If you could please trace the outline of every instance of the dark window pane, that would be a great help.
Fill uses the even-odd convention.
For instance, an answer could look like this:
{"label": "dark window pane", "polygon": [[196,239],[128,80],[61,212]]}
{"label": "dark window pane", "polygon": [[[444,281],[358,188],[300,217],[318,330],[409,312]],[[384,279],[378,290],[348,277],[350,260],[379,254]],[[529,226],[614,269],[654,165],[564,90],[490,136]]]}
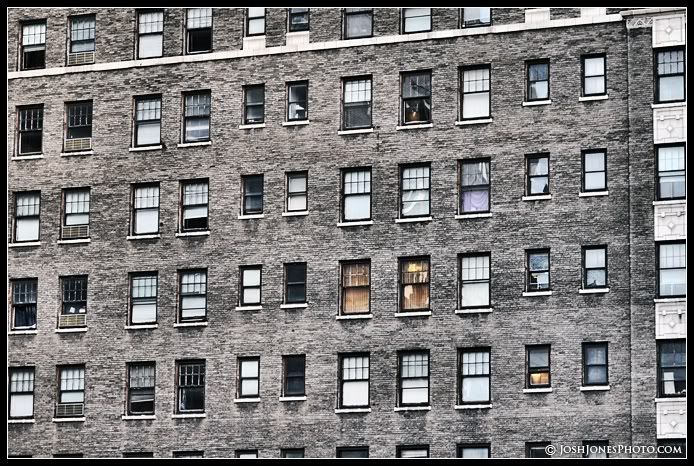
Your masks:
{"label": "dark window pane", "polygon": [[199,29],[197,30],[188,30],[188,49],[190,53],[196,52],[212,51],[212,29]]}

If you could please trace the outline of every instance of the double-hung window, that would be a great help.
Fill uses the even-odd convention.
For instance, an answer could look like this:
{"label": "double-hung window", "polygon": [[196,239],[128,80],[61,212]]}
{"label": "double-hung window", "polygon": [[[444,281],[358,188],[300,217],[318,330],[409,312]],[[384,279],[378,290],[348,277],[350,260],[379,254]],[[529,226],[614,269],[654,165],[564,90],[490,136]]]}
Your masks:
{"label": "double-hung window", "polygon": [[527,80],[526,99],[527,102],[545,100],[550,99],[550,81],[549,60],[540,60],[538,61],[530,61],[526,63]]}
{"label": "double-hung window", "polygon": [[549,184],[549,154],[539,154],[526,156],[526,171],[527,175],[526,192],[526,196],[542,195],[546,195],[550,193]]}
{"label": "double-hung window", "polygon": [[88,276],[70,276],[68,277],[62,277],[62,302],[61,313],[59,319],[59,328],[74,327],[82,327],[86,326],[87,301],[88,295]]}
{"label": "double-hung window", "polygon": [[658,345],[658,397],[682,397],[686,396],[686,340],[659,340]]}
{"label": "double-hung window", "polygon": [[351,78],[343,80],[343,90],[344,94],[343,101],[343,129],[347,130],[352,129],[368,128],[372,126],[372,82],[371,77],[364,77],[362,78]]}
{"label": "double-hung window", "polygon": [[262,277],[262,266],[258,265],[252,266],[240,266],[240,306],[257,306],[261,305]]}
{"label": "double-hung window", "polygon": [[[96,17],[95,15],[86,15],[71,18],[70,51],[71,54],[86,52],[91,52],[95,51],[95,39]],[[79,62],[73,64],[83,64],[85,63]]]}
{"label": "double-hung window", "polygon": [[658,252],[658,297],[685,297],[687,284],[686,277],[686,246],[684,241],[676,241],[674,242],[664,242],[656,245]]}
{"label": "double-hung window", "polygon": [[607,190],[607,183],[606,150],[602,149],[598,150],[590,150],[582,151],[583,165],[583,175],[582,192],[598,192]]}
{"label": "double-hung window", "polygon": [[402,113],[401,120],[403,125],[414,124],[424,124],[432,121],[431,111],[432,103],[431,71],[418,71],[412,72],[402,73],[401,78],[401,103]]}
{"label": "double-hung window", "polygon": [[583,289],[602,288],[607,288],[607,246],[587,246],[583,248]]}
{"label": "double-hung window", "polygon": [[367,37],[371,37],[373,34],[373,8],[344,8],[344,30],[343,35],[344,39],[351,39]]}
{"label": "double-hung window", "polygon": [[289,8],[288,11],[288,31],[290,32],[309,31],[309,20],[310,8]]}
{"label": "double-hung window", "polygon": [[488,308],[490,305],[490,298],[491,294],[490,281],[490,253],[481,254],[475,253],[460,255],[460,282],[459,286],[460,294],[460,309]]}
{"label": "double-hung window", "polygon": [[341,298],[340,313],[343,315],[360,314],[368,314],[370,311],[370,261],[351,261],[341,263]]}
{"label": "double-hung window", "polygon": [[35,106],[22,107],[18,108],[18,156],[26,155],[37,154],[42,153],[43,114],[44,109],[43,105],[33,105]]}
{"label": "double-hung window", "polygon": [[403,33],[427,32],[431,30],[431,8],[402,8],[402,29]]}
{"label": "double-hung window", "polygon": [[429,311],[430,307],[430,262],[429,257],[417,257],[413,258],[402,258],[399,260],[400,280],[400,312],[406,312]]}
{"label": "double-hung window", "polygon": [[40,233],[40,192],[24,192],[15,194],[15,215],[14,240],[16,243],[23,242],[30,242],[39,241]]}
{"label": "double-hung window", "polygon": [[239,398],[257,398],[259,395],[259,369],[260,357],[251,357],[247,358],[238,358],[239,366],[239,392],[238,394]]}
{"label": "double-hung window", "polygon": [[457,452],[457,458],[491,458],[490,449],[491,449],[490,444],[464,444],[458,445]]}
{"label": "double-hung window", "polygon": [[307,183],[308,171],[303,171],[301,172],[290,172],[286,174],[287,197],[286,202],[286,212],[304,212],[308,210],[307,199]]}
{"label": "double-hung window", "polygon": [[478,213],[486,213],[490,211],[490,159],[477,159],[475,160],[465,160],[460,162],[460,198],[459,211],[461,214]]}
{"label": "double-hung window", "polygon": [[429,364],[429,351],[407,351],[399,353],[398,358],[399,373],[398,382],[398,394],[399,406],[424,406],[429,405],[429,379],[430,375]]}
{"label": "double-hung window", "polygon": [[182,182],[182,187],[181,191],[182,199],[181,228],[181,232],[202,231],[208,230],[208,204],[209,200],[208,195],[208,180],[194,180]]}
{"label": "double-hung window", "polygon": [[396,451],[396,458],[429,458],[429,445],[415,445],[411,446],[397,446]]}
{"label": "double-hung window", "polygon": [[340,378],[340,391],[339,404],[340,408],[351,408],[368,407],[370,403],[369,392],[369,353],[340,354],[340,366],[339,370]]}
{"label": "double-hung window", "polygon": [[527,367],[526,388],[543,388],[551,386],[550,367],[550,345],[533,345],[531,346],[526,346],[527,358]]}
{"label": "double-hung window", "polygon": [[45,68],[46,42],[46,20],[22,24],[22,44],[20,70],[40,69]]}
{"label": "double-hung window", "polygon": [[135,325],[152,324],[157,322],[157,314],[158,276],[157,272],[144,272],[130,275],[131,296],[129,324]]}
{"label": "double-hung window", "polygon": [[135,123],[134,146],[137,147],[157,145],[161,145],[161,96],[144,96],[135,98]]}
{"label": "double-hung window", "polygon": [[64,213],[62,229],[62,239],[76,239],[89,237],[90,213],[90,188],[76,188],[74,189],[67,189],[63,190],[64,206]]}
{"label": "double-hung window", "polygon": [[85,365],[79,366],[59,366],[58,370],[59,378],[59,390],[56,411],[56,417],[80,417],[84,415],[85,390]]}
{"label": "double-hung window", "polygon": [[308,120],[308,81],[287,83],[287,121],[297,121]]}
{"label": "double-hung window", "polygon": [[655,52],[656,57],[655,61],[656,71],[656,86],[655,93],[656,103],[675,102],[684,101],[686,97],[685,87],[686,83],[685,78],[685,51],[684,47],[678,47],[661,50],[657,49]]}
{"label": "double-hung window", "polygon": [[38,279],[22,279],[12,281],[12,330],[18,330],[35,329],[37,325],[37,295]]}
{"label": "double-hung window", "polygon": [[67,121],[66,128],[66,137],[64,147],[65,152],[91,149],[92,125],[93,105],[92,101],[85,101],[66,104]]}
{"label": "double-hung window", "polygon": [[401,218],[416,217],[422,217],[430,215],[430,164],[418,164],[416,165],[401,166],[401,207],[400,214]]}
{"label": "double-hung window", "polygon": [[582,96],[593,96],[604,95],[607,93],[606,80],[606,57],[604,53],[599,55],[588,55],[582,57],[582,69],[583,73],[582,86]]}
{"label": "double-hung window", "polygon": [[462,404],[482,404],[491,402],[490,387],[491,389],[490,366],[490,348],[472,348],[461,350],[459,354],[459,385],[460,389],[459,396],[459,402]]}
{"label": "double-hung window", "polygon": [[527,263],[527,270],[526,291],[531,292],[542,291],[546,291],[550,290],[550,249],[541,249],[539,250],[532,250],[526,251]]}
{"label": "double-hung window", "polygon": [[462,120],[486,119],[490,117],[491,98],[490,85],[490,65],[466,67],[461,70],[462,94]]}
{"label": "double-hung window", "polygon": [[371,168],[361,168],[359,169],[349,169],[343,170],[343,221],[347,222],[352,221],[363,221],[371,219]]}
{"label": "double-hung window", "polygon": [[467,28],[470,27],[487,26],[491,25],[491,8],[463,8],[462,15],[462,21],[461,27]]}
{"label": "double-hung window", "polygon": [[606,343],[583,343],[583,386],[603,386],[608,385],[608,344]]}
{"label": "double-hung window", "polygon": [[252,7],[247,9],[246,36],[251,36],[264,35],[266,27],[265,20],[266,22],[266,9],[258,7]]}
{"label": "double-hung window", "polygon": [[264,123],[264,100],[265,88],[264,84],[259,85],[245,86],[244,89],[244,124],[260,124]]}
{"label": "double-hung window", "polygon": [[207,271],[202,269],[200,270],[186,270],[180,272],[180,298],[179,307],[180,311],[179,318],[179,322],[202,321],[207,320]]}
{"label": "double-hung window", "polygon": [[212,26],[212,8],[190,8],[187,10],[186,35],[186,52],[189,54],[207,52],[211,52],[213,47]]}
{"label": "double-hung window", "polygon": [[159,184],[148,184],[144,185],[133,185],[133,226],[132,231],[133,235],[154,234],[159,233]]}
{"label": "double-hung window", "polygon": [[210,141],[210,124],[211,102],[211,96],[210,92],[197,92],[184,95],[184,118],[183,143]]}
{"label": "double-hung window", "polygon": [[669,200],[682,199],[686,198],[686,163],[685,148],[684,144],[678,144],[674,145],[660,146],[657,149],[657,200]]}
{"label": "double-hung window", "polygon": [[164,11],[148,11],[138,12],[138,49],[137,58],[141,59],[159,57],[163,56],[163,35]]}
{"label": "double-hung window", "polygon": [[263,199],[264,177],[263,175],[247,175],[242,177],[243,193],[242,215],[258,215],[263,213]]}
{"label": "double-hung window", "polygon": [[206,367],[205,361],[177,361],[177,396],[176,413],[201,413],[205,411],[205,389]]}
{"label": "double-hung window", "polygon": [[128,395],[127,414],[132,415],[151,415],[155,413],[155,378],[156,366],[154,362],[146,362],[144,363],[132,363],[128,364],[128,382],[127,391]]}
{"label": "double-hung window", "polygon": [[9,375],[10,386],[8,391],[9,395],[9,402],[8,411],[9,419],[29,419],[34,417],[34,391],[35,367],[13,367],[8,369]]}
{"label": "double-hung window", "polygon": [[297,304],[306,303],[306,284],[307,264],[304,262],[300,263],[289,263],[285,264],[285,304]]}
{"label": "double-hung window", "polygon": [[283,356],[284,363],[283,365],[284,373],[283,396],[305,396],[305,355]]}

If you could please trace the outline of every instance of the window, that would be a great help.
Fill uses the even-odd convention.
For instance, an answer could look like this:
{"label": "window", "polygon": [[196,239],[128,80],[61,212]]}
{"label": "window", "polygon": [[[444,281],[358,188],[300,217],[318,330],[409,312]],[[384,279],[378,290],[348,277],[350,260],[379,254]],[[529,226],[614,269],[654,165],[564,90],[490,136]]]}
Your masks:
{"label": "window", "polygon": [[211,94],[208,92],[197,93],[184,95],[185,108],[184,109],[184,120],[183,143],[210,141],[210,122]]}
{"label": "window", "polygon": [[606,88],[606,58],[604,54],[599,55],[590,55],[582,57],[583,82],[582,83],[582,95],[587,96],[604,95],[607,93]]}
{"label": "window", "polygon": [[686,439],[658,439],[657,442],[657,446],[662,447],[662,451],[658,451],[657,457],[662,458],[686,458]]}
{"label": "window", "polygon": [[260,358],[255,357],[253,358],[239,358],[239,398],[255,398],[259,397],[259,368]]}
{"label": "window", "polygon": [[302,172],[293,172],[287,173],[287,189],[286,212],[302,212],[307,211],[307,182],[308,172],[304,171]]}
{"label": "window", "polygon": [[281,449],[281,458],[304,458],[304,449],[302,448],[299,448],[295,449]]}
{"label": "window", "polygon": [[373,8],[344,8],[344,39],[351,39],[367,37],[371,37],[373,34]]}
{"label": "window", "polygon": [[397,446],[396,451],[396,458],[429,458],[429,445],[417,445],[415,446]]}
{"label": "window", "polygon": [[428,311],[430,307],[430,265],[428,256],[419,258],[408,258],[400,259],[400,312]]}
{"label": "window", "polygon": [[62,239],[72,239],[85,238],[89,237],[90,211],[90,188],[76,188],[74,189],[67,189],[63,190],[64,207],[64,213],[62,231]]}
{"label": "window", "polygon": [[431,122],[431,71],[403,73],[401,81],[402,83],[401,95],[402,101],[402,123],[406,125],[409,124],[419,124]]}
{"label": "window", "polygon": [[343,80],[343,89],[344,93],[343,104],[343,128],[346,130],[352,129],[369,128],[372,126],[372,82],[369,76],[364,78],[351,78]]}
{"label": "window", "polygon": [[[62,277],[62,302],[61,317],[59,320],[59,327],[71,327],[86,326],[87,298],[87,294],[88,290],[87,285],[88,280],[87,276]],[[80,315],[82,317],[74,317]]]}
{"label": "window", "polygon": [[429,351],[408,351],[399,353],[399,371],[398,386],[399,406],[424,406],[429,405],[429,379],[430,375],[429,364]]}
{"label": "window", "polygon": [[82,146],[75,144],[74,139],[84,139],[92,137],[92,101],[70,103],[66,105],[67,115],[67,127],[65,151],[82,150]]}
{"label": "window", "polygon": [[96,19],[95,15],[88,15],[71,18],[70,52],[70,53],[91,52],[95,51],[95,35]]}
{"label": "window", "polygon": [[146,58],[161,57],[163,54],[163,33],[164,11],[149,11],[138,13],[138,49],[137,58],[142,59]]}
{"label": "window", "polygon": [[253,7],[247,9],[247,19],[246,36],[265,35],[265,16],[266,15],[265,8]]}
{"label": "window", "polygon": [[305,263],[289,263],[285,264],[285,304],[289,304],[306,303],[306,284],[307,264]]}
{"label": "window", "polygon": [[37,295],[38,279],[22,279],[12,281],[12,323],[11,328],[14,330],[35,329],[37,325]]}
{"label": "window", "polygon": [[583,441],[584,452],[583,457],[586,458],[608,458],[607,448],[609,445],[609,441]]}
{"label": "window", "polygon": [[532,346],[526,346],[527,356],[527,388],[539,388],[551,386],[550,369],[550,345],[534,345]]}
{"label": "window", "polygon": [[549,188],[549,154],[539,154],[526,156],[527,166],[527,185],[526,187],[528,196],[539,195],[545,195],[550,193]]}
{"label": "window", "polygon": [[83,366],[63,366],[58,368],[59,378],[59,385],[58,402],[56,410],[56,417],[78,417],[83,416],[84,412],[85,390],[85,367]]}
{"label": "window", "polygon": [[189,8],[187,11],[187,23],[186,33],[187,53],[191,54],[195,53],[208,52],[212,52],[212,8]]}
{"label": "window", "polygon": [[365,447],[338,447],[336,451],[336,458],[369,458],[369,447],[367,446]]}
{"label": "window", "polygon": [[370,311],[370,261],[357,261],[355,262],[345,262],[341,264],[341,315],[362,314],[368,314]]}
{"label": "window", "polygon": [[159,232],[159,184],[148,184],[146,185],[133,185],[133,192],[134,198],[133,207],[133,235],[156,234]]}
{"label": "window", "polygon": [[262,278],[262,266],[244,266],[240,267],[240,274],[241,278],[240,303],[241,306],[254,305],[261,305],[261,291],[262,287],[261,282]]}
{"label": "window", "polygon": [[526,442],[526,458],[551,458],[552,454],[547,451],[547,447],[551,445],[551,442]]}
{"label": "window", "polygon": [[194,180],[182,182],[182,214],[181,216],[182,220],[181,231],[184,232],[208,230],[208,180]]}
{"label": "window", "polygon": [[149,415],[154,414],[155,410],[155,363],[151,362],[145,363],[132,363],[128,364],[128,396],[127,415]]}
{"label": "window", "polygon": [[43,116],[43,105],[18,108],[19,123],[18,146],[18,155],[23,155],[38,154],[42,153],[42,138]]}
{"label": "window", "polygon": [[204,456],[204,452],[202,451],[173,451],[171,455],[175,458],[203,458]]}
{"label": "window", "polygon": [[403,28],[402,26],[403,33],[426,32],[431,31],[431,8],[403,8],[402,12],[403,18]]}
{"label": "window", "polygon": [[549,85],[550,81],[549,68],[549,60],[543,60],[541,61],[526,62],[527,76],[527,88],[526,101],[536,101],[549,99]]}
{"label": "window", "polygon": [[305,396],[305,355],[297,355],[293,356],[283,356],[284,362],[284,373],[283,396]]}
{"label": "window", "polygon": [[656,57],[655,61],[656,67],[656,103],[685,101],[685,57],[684,48],[678,48],[659,50],[655,50]]}
{"label": "window", "polygon": [[526,252],[527,258],[527,268],[528,272],[527,281],[527,292],[550,290],[550,252],[547,248],[542,250],[532,250]]}
{"label": "window", "polygon": [[258,450],[236,450],[236,458],[245,459],[254,459],[258,458]]}
{"label": "window", "polygon": [[686,296],[686,249],[685,242],[669,242],[656,245],[658,251],[658,269],[659,273],[658,278],[658,293],[659,297],[682,297]]}
{"label": "window", "polygon": [[123,452],[122,457],[125,458],[153,458],[154,456],[153,452]]}
{"label": "window", "polygon": [[461,404],[483,404],[491,402],[490,387],[491,389],[490,372],[490,348],[470,348],[472,349],[461,350],[459,357],[459,377],[460,396],[459,400]]}
{"label": "window", "polygon": [[263,195],[264,179],[263,175],[247,175],[242,177],[243,193],[243,199],[242,214],[245,215],[263,214]]}
{"label": "window", "polygon": [[460,305],[461,309],[479,308],[486,308],[490,306],[491,289],[490,288],[490,253],[483,254],[467,254],[460,256],[460,282],[459,286],[460,294]]}
{"label": "window", "polygon": [[583,181],[582,192],[588,192],[603,191],[607,190],[606,155],[606,150],[591,150],[589,151],[582,151],[583,163]]}
{"label": "window", "polygon": [[151,324],[157,322],[158,272],[148,272],[144,273],[131,274],[130,278],[131,294],[130,324],[134,325]]}
{"label": "window", "polygon": [[39,240],[40,222],[40,192],[24,192],[15,194],[15,242],[30,242]]}
{"label": "window", "polygon": [[658,340],[658,397],[682,397],[686,396],[686,340]]}
{"label": "window", "polygon": [[20,367],[18,368],[9,368],[9,377],[10,381],[8,414],[10,419],[33,418],[34,392],[34,385],[35,369],[32,367]]}
{"label": "window", "polygon": [[471,120],[491,117],[490,108],[491,103],[490,80],[490,65],[485,66],[467,67],[462,69],[462,100],[462,120]]}
{"label": "window", "polygon": [[461,214],[476,213],[485,213],[490,211],[490,159],[480,159],[478,160],[466,160],[460,162],[460,178],[461,182],[460,195],[460,203],[459,208]]}
{"label": "window", "polygon": [[589,246],[583,248],[583,256],[584,280],[583,285],[584,289],[599,288],[603,288],[607,287],[607,246]]}
{"label": "window", "polygon": [[244,124],[260,124],[264,123],[264,84],[260,85],[246,86],[244,88]]}
{"label": "window", "polygon": [[401,218],[414,217],[430,216],[430,167],[428,163],[427,165],[411,165],[401,167],[401,209],[400,214]]}
{"label": "window", "polygon": [[371,168],[364,169],[349,169],[343,170],[343,221],[347,222],[350,221],[371,220]]}
{"label": "window", "polygon": [[207,309],[207,270],[187,270],[179,272],[180,276],[180,301],[179,305],[180,311],[179,322],[194,321],[205,321]]}
{"label": "window", "polygon": [[465,444],[461,445],[458,445],[458,452],[457,456],[460,458],[489,458],[491,457],[489,444]]}
{"label": "window", "polygon": [[583,386],[608,385],[608,343],[583,343]]}
{"label": "window", "polygon": [[686,164],[685,149],[684,145],[672,145],[670,146],[661,146],[657,148],[657,188],[658,200],[665,200],[682,199],[686,198],[686,185],[685,180],[686,170],[685,166]]}
{"label": "window", "polygon": [[289,23],[288,32],[309,31],[309,8],[289,8],[288,11]]}
{"label": "window", "polygon": [[369,354],[348,354],[340,356],[340,408],[346,408],[369,407]]}
{"label": "window", "polygon": [[178,361],[177,366],[177,413],[205,412],[205,374],[206,370],[205,361]]}
{"label": "window", "polygon": [[157,145],[161,144],[161,96],[152,96],[148,97],[135,97],[136,110],[135,121],[135,139],[134,144],[136,147]]}
{"label": "window", "polygon": [[20,70],[40,69],[45,68],[46,36],[46,21],[26,23],[22,24],[22,45]]}
{"label": "window", "polygon": [[308,81],[302,81],[304,82],[289,83],[287,86],[287,121],[295,121],[308,120]]}
{"label": "window", "polygon": [[462,23],[461,27],[467,27],[486,26],[491,25],[491,8],[464,8],[462,16]]}

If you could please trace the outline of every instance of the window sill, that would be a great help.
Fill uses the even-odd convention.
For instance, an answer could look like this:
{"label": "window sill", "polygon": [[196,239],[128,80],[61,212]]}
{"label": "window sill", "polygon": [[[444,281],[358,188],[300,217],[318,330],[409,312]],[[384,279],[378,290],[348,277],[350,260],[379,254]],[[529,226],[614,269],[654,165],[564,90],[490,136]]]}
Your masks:
{"label": "window sill", "polygon": [[267,124],[263,123],[258,123],[260,124],[243,124],[238,126],[238,129],[245,130],[260,128],[265,128]]}
{"label": "window sill", "polygon": [[8,419],[7,422],[9,424],[33,424],[35,423],[35,419]]}
{"label": "window sill", "polygon": [[583,192],[579,193],[579,197],[590,197],[603,196],[607,196],[609,195],[609,191],[596,191],[594,192]]}
{"label": "window sill", "polygon": [[286,121],[282,122],[282,126],[298,126],[307,125],[311,122],[308,120],[299,120],[295,121]]}
{"label": "window sill", "polygon": [[139,324],[135,324],[133,325],[126,325],[123,329],[130,330],[138,330],[155,329],[159,327],[158,324],[145,324],[137,325]]}
{"label": "window sill", "polygon": [[361,221],[345,222],[341,222],[337,223],[337,227],[347,227],[364,226],[373,225],[375,221],[371,220],[367,220],[369,221]]}
{"label": "window sill", "polygon": [[579,102],[592,101],[606,100],[610,97],[606,94],[605,95],[587,96],[582,96],[578,98]]}
{"label": "window sill", "polygon": [[339,135],[349,135],[360,134],[373,133],[375,128],[371,127],[369,128],[354,129],[348,130],[340,130],[336,133]]}
{"label": "window sill", "polygon": [[523,393],[548,393],[553,391],[554,390],[550,387],[546,388],[529,388],[523,389]]}
{"label": "window sill", "polygon": [[415,406],[407,407],[409,406],[404,406],[402,407],[394,407],[394,411],[396,412],[405,411],[429,411],[432,409],[431,406]]}
{"label": "window sill", "polygon": [[549,200],[553,197],[552,196],[551,194],[548,194],[544,195],[538,195],[524,196],[522,197],[522,201],[534,201],[545,200]]}
{"label": "window sill", "polygon": [[90,156],[94,154],[94,150],[90,150],[86,151],[82,151],[66,152],[61,152],[60,155],[62,157],[83,156]]}
{"label": "window sill", "polygon": [[175,323],[173,324],[174,328],[191,327],[207,327],[209,322],[205,321],[203,322],[189,322]]}
{"label": "window sill", "polygon": [[39,240],[35,242],[14,243],[8,243],[8,248],[13,248],[32,247],[36,247],[41,245],[42,244]]}
{"label": "window sill", "polygon": [[82,239],[63,240],[59,240],[58,239],[57,244],[84,244],[91,243],[91,238],[80,238]]}
{"label": "window sill", "polygon": [[483,118],[485,119],[467,120],[457,121],[455,122],[455,126],[464,126],[471,125],[486,124],[491,123],[493,122],[493,118]]}
{"label": "window sill", "polygon": [[236,398],[232,401],[235,403],[258,403],[262,400],[259,398]]}
{"label": "window sill", "polygon": [[489,409],[493,408],[491,403],[488,404],[479,404],[459,405],[455,405],[455,410],[461,410],[480,409]]}
{"label": "window sill", "polygon": [[54,329],[55,333],[86,333],[88,329],[87,327],[81,327],[79,328],[62,328]]}
{"label": "window sill", "polygon": [[651,104],[651,108],[654,109],[663,108],[667,108],[682,107],[686,106],[686,101],[682,101],[678,102],[666,103]]}
{"label": "window sill", "polygon": [[654,303],[675,303],[686,302],[686,296],[681,296],[683,297],[663,298],[657,298],[653,299]]}
{"label": "window sill", "polygon": [[534,106],[549,105],[553,102],[550,100],[540,100],[538,101],[526,101],[522,102],[522,107]]}
{"label": "window sill", "polygon": [[199,142],[181,143],[177,144],[177,148],[197,147],[200,146],[210,146],[212,143],[212,141],[201,141]]}
{"label": "window sill", "polygon": [[156,416],[154,415],[123,415],[121,420],[156,420]]}
{"label": "window sill", "polygon": [[304,211],[286,212],[281,213],[283,217],[286,217],[305,216],[307,216],[309,213],[308,209]]}
{"label": "window sill", "polygon": [[579,289],[579,294],[602,294],[610,292],[610,288],[594,288],[592,289]]}
{"label": "window sill", "polygon": [[307,400],[307,396],[280,396],[279,399],[280,402],[288,402],[301,401],[305,401]]}
{"label": "window sill", "polygon": [[420,123],[422,124],[402,125],[396,126],[396,131],[408,130],[417,129],[422,129],[431,128],[433,127],[433,123]]}
{"label": "window sill", "polygon": [[308,303],[293,303],[291,304],[282,304],[280,305],[280,309],[303,309],[308,307]]}
{"label": "window sill", "polygon": [[129,147],[129,152],[139,152],[152,151],[163,150],[163,146],[161,145],[157,145],[155,146],[134,147]]}
{"label": "window sill", "polygon": [[54,418],[53,417],[52,422],[57,423],[63,423],[80,422],[84,422],[86,421],[86,417],[69,417],[71,418],[65,417],[67,418]]}
{"label": "window sill", "polygon": [[37,335],[39,330],[35,329],[28,329],[26,330],[12,330],[8,331],[8,335]]}
{"label": "window sill", "polygon": [[263,309],[262,305],[255,305],[253,306],[236,306],[235,309],[237,311],[258,311]]}
{"label": "window sill", "polygon": [[430,216],[426,217],[422,217],[404,218],[397,218],[395,219],[395,223],[406,223],[425,222],[429,222],[433,220],[434,219]]}
{"label": "window sill", "polygon": [[157,239],[161,238],[161,234],[153,234],[149,235],[130,235],[125,238],[128,240],[142,240]]}
{"label": "window sill", "polygon": [[657,403],[675,402],[680,401],[684,403],[686,403],[686,395],[681,395],[681,396],[659,397],[654,398],[654,402]]}
{"label": "window sill", "polygon": [[171,418],[174,419],[198,418],[207,418],[206,413],[191,413],[189,414],[172,414]]}
{"label": "window sill", "polygon": [[337,320],[351,320],[368,319],[372,319],[374,315],[370,313],[368,314],[346,315],[338,315],[334,318]]}
{"label": "window sill", "polygon": [[488,213],[479,213],[459,214],[455,215],[454,219],[460,220],[478,218],[488,218],[492,217],[492,213],[490,212],[486,212]]}
{"label": "window sill", "polygon": [[239,214],[238,219],[242,220],[249,219],[257,219],[264,218],[264,214],[249,214],[247,215],[240,215]]}
{"label": "window sill", "polygon": [[610,385],[605,385],[603,386],[582,386],[580,387],[580,391],[607,391],[611,389]]}
{"label": "window sill", "polygon": [[176,233],[175,236],[178,237],[193,237],[208,236],[210,235],[210,231],[208,229],[207,231],[187,232]]}
{"label": "window sill", "polygon": [[525,297],[544,296],[548,296],[552,295],[552,291],[551,290],[549,291],[541,291],[523,292],[522,296]]}
{"label": "window sill", "polygon": [[493,312],[493,307],[488,308],[466,309],[457,309],[455,310],[455,314],[474,314],[489,313]]}
{"label": "window sill", "polygon": [[412,317],[427,316],[431,316],[433,312],[429,311],[420,311],[418,312],[399,312],[394,315],[397,317]]}
{"label": "window sill", "polygon": [[43,154],[39,154],[41,155],[37,155],[17,156],[13,156],[12,155],[11,160],[15,161],[28,160],[36,160],[45,158]]}
{"label": "window sill", "polygon": [[337,414],[358,413],[369,413],[371,412],[371,408],[343,408],[339,409],[335,409],[334,412]]}
{"label": "window sill", "polygon": [[656,206],[663,205],[682,205],[686,204],[686,198],[682,198],[684,199],[666,200],[654,201],[653,200],[652,205]]}

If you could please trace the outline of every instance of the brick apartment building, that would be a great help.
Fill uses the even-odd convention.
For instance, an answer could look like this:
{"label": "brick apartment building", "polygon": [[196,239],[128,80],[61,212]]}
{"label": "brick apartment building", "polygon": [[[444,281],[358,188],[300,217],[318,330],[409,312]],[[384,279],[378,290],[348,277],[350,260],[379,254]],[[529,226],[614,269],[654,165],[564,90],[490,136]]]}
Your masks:
{"label": "brick apartment building", "polygon": [[10,8],[8,23],[8,456],[403,457],[491,457],[570,456],[597,455],[645,457],[675,455],[686,448],[686,156],[686,8],[342,8],[46,9]]}

